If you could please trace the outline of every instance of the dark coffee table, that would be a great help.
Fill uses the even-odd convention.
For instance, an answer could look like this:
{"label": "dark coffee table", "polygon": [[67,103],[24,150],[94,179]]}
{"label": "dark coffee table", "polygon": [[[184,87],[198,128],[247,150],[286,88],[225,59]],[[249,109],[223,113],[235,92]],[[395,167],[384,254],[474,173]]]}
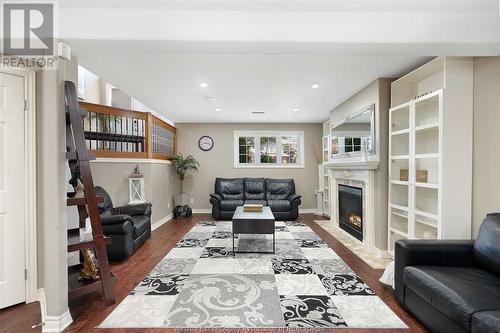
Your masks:
{"label": "dark coffee table", "polygon": [[[263,212],[243,212],[243,206],[238,206],[233,216],[232,221],[233,254],[234,257],[236,253],[275,253],[275,218],[268,206],[263,207]],[[235,234],[273,234],[273,252],[261,251],[235,251],[234,238]]]}

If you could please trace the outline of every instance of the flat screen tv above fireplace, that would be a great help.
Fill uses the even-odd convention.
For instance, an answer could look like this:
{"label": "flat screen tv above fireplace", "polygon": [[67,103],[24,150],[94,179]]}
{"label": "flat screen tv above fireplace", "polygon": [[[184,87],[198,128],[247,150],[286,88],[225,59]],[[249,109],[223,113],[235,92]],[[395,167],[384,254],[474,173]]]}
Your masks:
{"label": "flat screen tv above fireplace", "polygon": [[339,184],[338,189],[339,217],[339,226],[344,230],[359,240],[363,242],[363,204],[362,206],[363,197],[362,188]]}

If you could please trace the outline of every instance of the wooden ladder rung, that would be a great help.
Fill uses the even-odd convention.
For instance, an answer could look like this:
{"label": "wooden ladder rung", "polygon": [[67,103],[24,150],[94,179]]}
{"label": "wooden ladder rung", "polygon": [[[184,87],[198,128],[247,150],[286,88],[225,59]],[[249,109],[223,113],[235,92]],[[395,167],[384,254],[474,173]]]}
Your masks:
{"label": "wooden ladder rung", "polygon": [[[91,235],[88,239],[82,240],[81,241],[80,236],[79,229],[70,229],[72,230],[68,230],[68,235],[67,242],[68,252],[79,251],[79,250],[88,249],[93,249],[95,245],[94,239],[93,239]],[[107,245],[111,244],[111,239],[108,237],[104,237],[105,241],[105,245]]]}
{"label": "wooden ladder rung", "polygon": [[[87,203],[86,198],[82,197],[83,198],[67,198],[67,206],[82,206],[87,205]],[[96,197],[98,203],[104,202],[102,197]]]}

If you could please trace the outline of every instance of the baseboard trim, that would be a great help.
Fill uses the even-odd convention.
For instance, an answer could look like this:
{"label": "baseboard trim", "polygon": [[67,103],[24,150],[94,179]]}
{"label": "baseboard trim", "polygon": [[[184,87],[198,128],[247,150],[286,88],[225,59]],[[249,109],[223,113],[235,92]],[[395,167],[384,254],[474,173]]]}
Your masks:
{"label": "baseboard trim", "polygon": [[37,290],[37,298],[40,304],[41,322],[43,323],[46,321],[47,313],[46,299],[45,296],[44,288],[41,288]]}
{"label": "baseboard trim", "polygon": [[213,211],[209,208],[207,209],[192,209],[192,213],[195,214],[203,214],[210,213]]}
{"label": "baseboard trim", "polygon": [[171,213],[169,214],[158,221],[152,224],[151,229],[153,231],[162,225],[166,223],[172,219],[173,217],[173,213]]}
{"label": "baseboard trim", "polygon": [[304,213],[302,214],[311,213],[317,213],[317,209],[313,208],[314,209],[300,209],[299,207],[299,213]]}
{"label": "baseboard trim", "polygon": [[70,313],[68,309],[66,312],[59,316],[46,316],[42,329],[42,333],[57,333],[61,332],[69,326],[73,321]]}

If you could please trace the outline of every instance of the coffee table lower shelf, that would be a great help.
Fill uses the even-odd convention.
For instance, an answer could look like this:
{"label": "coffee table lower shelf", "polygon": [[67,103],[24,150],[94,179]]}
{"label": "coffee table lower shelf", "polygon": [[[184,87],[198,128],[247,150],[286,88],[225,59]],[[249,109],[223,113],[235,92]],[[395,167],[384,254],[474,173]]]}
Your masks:
{"label": "coffee table lower shelf", "polygon": [[235,248],[235,233],[232,233],[232,238],[233,246],[232,244],[233,250],[233,257],[238,253],[242,254],[244,253],[248,253],[253,254],[251,253],[269,254],[275,254],[275,233],[271,234],[273,235],[273,250],[271,251],[236,251]]}

